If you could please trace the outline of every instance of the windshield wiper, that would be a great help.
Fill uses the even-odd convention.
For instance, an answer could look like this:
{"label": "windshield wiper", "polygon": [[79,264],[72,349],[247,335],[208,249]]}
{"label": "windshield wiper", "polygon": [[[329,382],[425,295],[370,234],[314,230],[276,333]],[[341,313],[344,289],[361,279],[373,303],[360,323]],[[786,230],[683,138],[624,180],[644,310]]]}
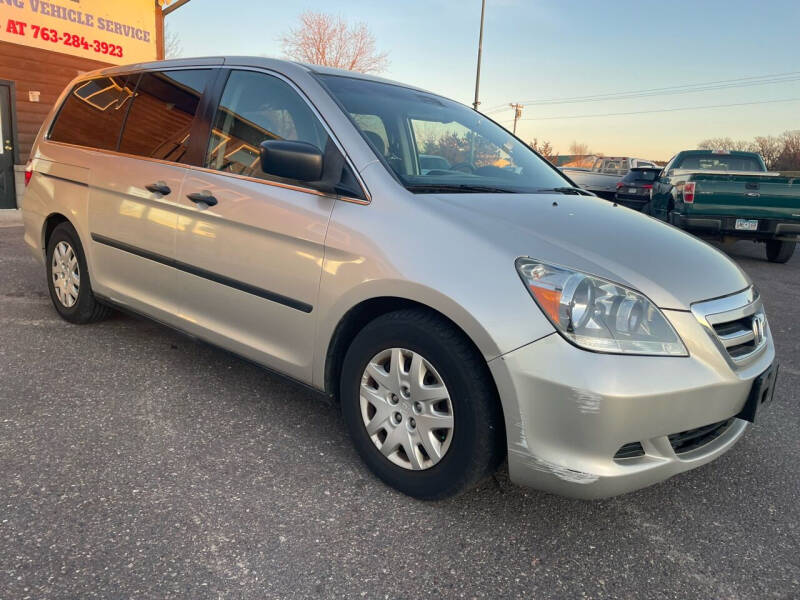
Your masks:
{"label": "windshield wiper", "polygon": [[595,196],[595,194],[586,190],[582,188],[567,186],[563,187],[537,189],[537,193],[551,193],[549,192],[571,195],[576,195]]}
{"label": "windshield wiper", "polygon": [[592,196],[596,195],[589,191],[582,188],[579,188],[568,186],[557,188],[542,188],[535,191],[539,194],[544,194],[550,192],[554,192],[557,194],[571,194],[575,196]]}
{"label": "windshield wiper", "polygon": [[406,186],[411,192],[430,193],[446,193],[450,192],[461,193],[518,193],[513,190],[508,189],[476,184],[411,184]]}

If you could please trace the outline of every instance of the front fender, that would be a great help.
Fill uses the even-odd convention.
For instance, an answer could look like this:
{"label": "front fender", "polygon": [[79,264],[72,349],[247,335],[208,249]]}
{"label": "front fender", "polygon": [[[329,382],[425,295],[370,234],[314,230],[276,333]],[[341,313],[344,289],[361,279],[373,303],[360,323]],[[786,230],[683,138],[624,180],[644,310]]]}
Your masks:
{"label": "front fender", "polygon": [[[340,296],[328,307],[319,307],[313,379],[313,385],[322,389],[325,379],[325,359],[327,351],[339,324],[353,308],[366,301],[381,298],[389,298],[417,303],[435,310],[455,323],[474,343],[484,358],[488,361],[502,354],[504,350],[499,342],[469,310],[452,298],[431,287],[403,280],[389,279],[385,280],[368,280],[348,290]],[[551,325],[545,335],[552,332]]]}

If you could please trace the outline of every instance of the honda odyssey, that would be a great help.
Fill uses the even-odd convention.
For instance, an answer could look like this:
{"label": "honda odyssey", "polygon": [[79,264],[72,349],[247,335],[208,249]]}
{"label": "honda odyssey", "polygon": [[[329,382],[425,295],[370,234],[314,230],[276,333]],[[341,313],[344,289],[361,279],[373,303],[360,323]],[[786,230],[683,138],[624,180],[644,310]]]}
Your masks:
{"label": "honda odyssey", "polygon": [[732,448],[771,399],[777,370],[772,337],[759,294],[746,274],[721,252],[673,227],[585,192],[514,136],[482,114],[433,93],[360,74],[262,58],[235,57],[182,60],[111,68],[82,75],[68,86],[38,136],[27,167],[23,212],[25,240],[45,268],[54,308],[67,321],[82,324],[101,320],[115,307],[142,314],[335,396],[355,447],[369,468],[387,484],[419,499],[445,498],[469,488],[507,460],[512,482],[574,497],[599,498],[634,490],[711,461]]}

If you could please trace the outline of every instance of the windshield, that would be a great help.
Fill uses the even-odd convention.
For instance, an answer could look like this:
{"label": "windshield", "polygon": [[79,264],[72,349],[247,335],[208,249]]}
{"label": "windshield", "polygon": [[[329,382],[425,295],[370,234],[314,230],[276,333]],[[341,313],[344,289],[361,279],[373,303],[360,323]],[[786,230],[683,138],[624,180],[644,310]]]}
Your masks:
{"label": "windshield", "polygon": [[410,191],[418,193],[452,192],[456,193],[495,192],[529,193],[571,186],[570,182],[530,149],[507,131],[479,113],[453,101],[431,94],[396,85],[340,76],[320,75],[321,79],[348,113],[365,138],[385,164]]}

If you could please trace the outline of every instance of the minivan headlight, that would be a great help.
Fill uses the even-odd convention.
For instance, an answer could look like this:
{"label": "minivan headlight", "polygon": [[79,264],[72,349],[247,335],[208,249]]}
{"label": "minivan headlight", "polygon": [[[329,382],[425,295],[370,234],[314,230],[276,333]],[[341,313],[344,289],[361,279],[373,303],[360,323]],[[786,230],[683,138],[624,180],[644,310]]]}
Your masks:
{"label": "minivan headlight", "polygon": [[585,349],[598,352],[649,355],[689,356],[685,346],[662,312],[647,298],[638,292],[604,279],[561,267],[539,262],[529,258],[517,258],[516,268],[532,297],[560,334],[573,344]]}

